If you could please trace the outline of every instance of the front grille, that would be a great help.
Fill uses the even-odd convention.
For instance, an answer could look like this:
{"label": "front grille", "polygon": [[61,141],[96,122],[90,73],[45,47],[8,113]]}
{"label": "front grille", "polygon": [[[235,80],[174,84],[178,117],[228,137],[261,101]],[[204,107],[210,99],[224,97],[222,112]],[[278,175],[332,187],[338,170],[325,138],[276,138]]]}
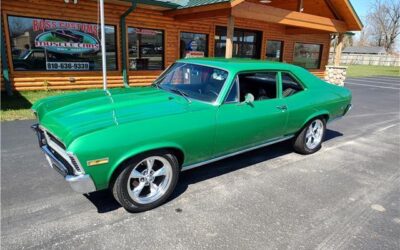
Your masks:
{"label": "front grille", "polygon": [[76,160],[75,157],[74,157],[70,155],[69,156],[69,157],[73,166],[78,173],[82,173],[83,172],[80,166]]}
{"label": "front grille", "polygon": [[66,148],[64,144],[53,135],[51,133],[47,132],[46,133],[50,139],[52,141],[56,144],[61,148],[65,150],[66,150]]}
{"label": "front grille", "polygon": [[40,134],[41,132],[44,136],[42,137],[48,139],[43,141],[43,145],[47,145],[47,146],[51,151],[56,158],[68,169],[69,174],[79,175],[80,174],[84,174],[84,171],[76,157],[73,154],[66,152],[66,148],[64,144],[55,136],[52,134],[47,130],[43,128],[39,128]]}
{"label": "front grille", "polygon": [[56,159],[62,163],[65,167],[66,169],[67,167],[68,173],[66,174],[74,174],[74,171],[70,164],[56,151],[53,149],[49,147],[49,148],[51,152],[55,157]]}

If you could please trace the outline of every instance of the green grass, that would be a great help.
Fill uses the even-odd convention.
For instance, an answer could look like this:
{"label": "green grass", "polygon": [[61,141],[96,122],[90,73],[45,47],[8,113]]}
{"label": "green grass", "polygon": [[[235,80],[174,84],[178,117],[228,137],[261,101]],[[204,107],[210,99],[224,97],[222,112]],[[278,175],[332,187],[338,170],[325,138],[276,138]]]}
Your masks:
{"label": "green grass", "polygon": [[347,77],[359,77],[378,76],[395,76],[400,77],[400,67],[382,66],[362,65],[349,65],[348,68],[347,73]]}
{"label": "green grass", "polygon": [[1,109],[0,113],[1,121],[3,121],[33,119],[35,118],[31,110],[30,109],[33,103],[38,100],[45,97],[58,95],[68,93],[75,92],[77,91],[25,91],[19,92],[15,91],[13,96],[9,96],[4,92],[1,93]]}

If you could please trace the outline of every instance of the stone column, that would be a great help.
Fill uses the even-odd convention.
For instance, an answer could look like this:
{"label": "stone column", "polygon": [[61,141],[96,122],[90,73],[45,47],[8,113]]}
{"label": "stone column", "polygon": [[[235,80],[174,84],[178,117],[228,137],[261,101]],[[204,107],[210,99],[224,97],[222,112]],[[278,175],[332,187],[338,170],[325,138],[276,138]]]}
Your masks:
{"label": "stone column", "polygon": [[347,66],[340,66],[342,50],[343,46],[344,33],[338,33],[337,36],[337,43],[335,47],[334,61],[333,64],[335,65],[327,65],[326,68],[325,76],[325,80],[330,83],[341,86],[344,86],[344,82],[346,78],[347,68]]}
{"label": "stone column", "polygon": [[346,78],[347,70],[347,66],[341,66],[327,65],[326,68],[325,77],[325,81],[326,81],[333,84],[341,86],[344,86],[344,82]]}

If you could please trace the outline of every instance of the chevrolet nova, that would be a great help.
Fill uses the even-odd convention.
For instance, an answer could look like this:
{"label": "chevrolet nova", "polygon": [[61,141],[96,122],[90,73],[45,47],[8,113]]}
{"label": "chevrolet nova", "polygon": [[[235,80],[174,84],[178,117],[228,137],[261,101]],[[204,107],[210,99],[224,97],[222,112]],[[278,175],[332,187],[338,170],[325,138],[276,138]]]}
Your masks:
{"label": "chevrolet nova", "polygon": [[285,140],[291,139],[295,151],[302,154],[310,154],[320,150],[327,122],[345,115],[351,106],[351,93],[347,89],[326,83],[302,68],[287,64],[252,60],[200,59],[183,59],[170,66],[151,86],[144,87],[103,90],[94,90],[42,99],[35,103],[32,108],[40,122],[32,126],[38,137],[40,146],[51,166],[60,173],[75,191],[85,193],[110,188],[118,202],[129,212],[145,211],[161,204],[168,198],[175,188],[180,172],[247,151]]}

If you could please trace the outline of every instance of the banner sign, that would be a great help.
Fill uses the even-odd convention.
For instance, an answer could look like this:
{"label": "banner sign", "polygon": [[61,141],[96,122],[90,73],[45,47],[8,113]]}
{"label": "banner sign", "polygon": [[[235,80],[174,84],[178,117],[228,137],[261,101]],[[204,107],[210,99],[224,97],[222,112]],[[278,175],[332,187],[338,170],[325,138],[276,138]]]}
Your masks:
{"label": "banner sign", "polygon": [[40,47],[54,53],[71,54],[81,54],[94,53],[99,51],[100,47],[99,41],[94,37],[98,35],[98,25],[95,24],[79,23],[60,21],[38,19],[34,19],[32,25],[34,31],[43,31],[37,35],[35,39],[35,47]]}

